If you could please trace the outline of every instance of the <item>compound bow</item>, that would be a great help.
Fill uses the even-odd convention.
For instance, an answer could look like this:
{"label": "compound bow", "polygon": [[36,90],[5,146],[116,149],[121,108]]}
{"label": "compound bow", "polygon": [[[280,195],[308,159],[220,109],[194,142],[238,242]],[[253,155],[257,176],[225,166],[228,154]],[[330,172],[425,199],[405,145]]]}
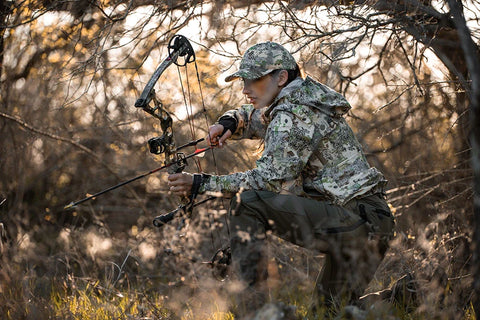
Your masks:
{"label": "compound bow", "polygon": [[[164,165],[160,167],[108,188],[75,202],[66,205],[64,209],[70,208],[108,192],[164,169],[171,173],[181,173],[187,165],[187,160],[212,149],[211,145],[205,148],[197,149],[192,153],[187,155],[179,150],[199,144],[204,138],[193,140],[176,148],[174,140],[172,125],[173,121],[169,112],[164,108],[162,103],[156,98],[154,87],[162,74],[170,65],[174,64],[180,67],[195,61],[195,53],[190,43],[187,38],[181,35],[176,35],[169,40],[168,49],[168,56],[158,67],[148,82],[140,96],[135,103],[135,107],[141,108],[146,112],[159,120],[162,131],[162,135],[148,140],[150,152],[154,154],[165,154],[165,158]],[[155,226],[160,227],[172,220],[179,211],[190,212],[194,206],[216,198],[217,197],[209,197],[195,205],[194,202],[196,195],[192,194],[189,198],[184,198],[178,208],[168,213],[155,217],[153,223]],[[179,61],[179,57],[183,57],[183,63]],[[154,107],[149,106],[153,99]],[[197,79],[199,77],[197,68]]]}

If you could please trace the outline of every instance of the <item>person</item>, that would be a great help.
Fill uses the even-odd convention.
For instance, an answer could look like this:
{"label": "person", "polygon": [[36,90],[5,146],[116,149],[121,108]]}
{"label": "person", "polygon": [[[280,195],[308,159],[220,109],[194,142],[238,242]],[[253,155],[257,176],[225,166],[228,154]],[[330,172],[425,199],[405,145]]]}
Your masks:
{"label": "person", "polygon": [[234,269],[251,292],[262,292],[267,276],[264,243],[268,232],[293,243],[325,254],[325,260],[316,287],[318,304],[355,303],[368,285],[384,256],[393,232],[394,220],[384,195],[386,180],[377,169],[369,165],[360,145],[344,117],[351,107],[343,96],[308,76],[304,78],[292,54],[277,42],[263,42],[250,47],[243,56],[239,70],[225,78],[227,82],[239,79],[243,80],[243,93],[250,103],[224,113],[209,130],[208,140],[213,145],[224,146],[227,139],[264,139],[264,149],[254,169],[225,175],[194,175],[187,173],[172,174],[168,177],[171,192],[181,195],[211,191],[237,194],[231,201],[229,215],[231,234],[230,244]]}

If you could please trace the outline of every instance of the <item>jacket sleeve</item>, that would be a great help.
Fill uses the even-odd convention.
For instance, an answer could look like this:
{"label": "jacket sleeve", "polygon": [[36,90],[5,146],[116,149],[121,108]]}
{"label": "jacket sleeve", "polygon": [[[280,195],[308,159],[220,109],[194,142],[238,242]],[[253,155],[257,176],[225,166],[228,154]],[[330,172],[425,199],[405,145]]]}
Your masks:
{"label": "jacket sleeve", "polygon": [[237,192],[241,190],[265,190],[280,193],[285,182],[287,182],[297,179],[300,175],[312,153],[312,148],[311,143],[314,131],[314,124],[308,123],[309,119],[303,119],[286,110],[277,112],[268,126],[265,137],[265,149],[261,157],[256,163],[256,168],[243,172],[220,176],[211,176],[203,181],[199,191],[202,192],[210,191],[225,192]]}
{"label": "jacket sleeve", "polygon": [[263,114],[264,110],[262,109],[257,110],[250,104],[245,104],[247,105],[242,105],[239,109],[231,110],[224,113],[219,119],[216,123],[221,123],[221,119],[234,119],[236,123],[236,129],[231,138],[236,140],[243,139],[262,139],[265,137],[265,133],[267,126],[263,118]]}

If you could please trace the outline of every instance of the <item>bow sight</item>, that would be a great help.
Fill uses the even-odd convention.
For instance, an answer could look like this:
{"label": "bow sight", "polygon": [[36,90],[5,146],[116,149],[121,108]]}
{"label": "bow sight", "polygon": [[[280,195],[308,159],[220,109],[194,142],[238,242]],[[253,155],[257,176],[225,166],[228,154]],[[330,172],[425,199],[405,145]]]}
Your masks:
{"label": "bow sight", "polygon": [[149,149],[150,153],[157,154],[161,154],[166,152],[169,146],[172,142],[172,137],[164,134],[163,136],[150,138],[148,141]]}

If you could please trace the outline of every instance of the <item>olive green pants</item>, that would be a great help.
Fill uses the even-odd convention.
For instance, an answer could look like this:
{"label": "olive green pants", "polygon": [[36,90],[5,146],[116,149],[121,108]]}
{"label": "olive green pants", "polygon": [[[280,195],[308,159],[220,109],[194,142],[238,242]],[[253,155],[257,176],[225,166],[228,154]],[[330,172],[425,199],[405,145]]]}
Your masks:
{"label": "olive green pants", "polygon": [[229,216],[231,232],[230,242],[234,267],[240,278],[252,288],[267,280],[267,261],[264,251],[264,241],[268,232],[297,245],[325,254],[325,262],[316,285],[319,302],[331,303],[335,299],[343,299],[350,303],[359,298],[371,280],[388,247],[388,243],[393,233],[394,221],[386,201],[378,194],[352,200],[343,207],[337,206],[324,201],[319,201],[291,195],[283,195],[270,192],[253,190],[243,192],[232,199]]}

